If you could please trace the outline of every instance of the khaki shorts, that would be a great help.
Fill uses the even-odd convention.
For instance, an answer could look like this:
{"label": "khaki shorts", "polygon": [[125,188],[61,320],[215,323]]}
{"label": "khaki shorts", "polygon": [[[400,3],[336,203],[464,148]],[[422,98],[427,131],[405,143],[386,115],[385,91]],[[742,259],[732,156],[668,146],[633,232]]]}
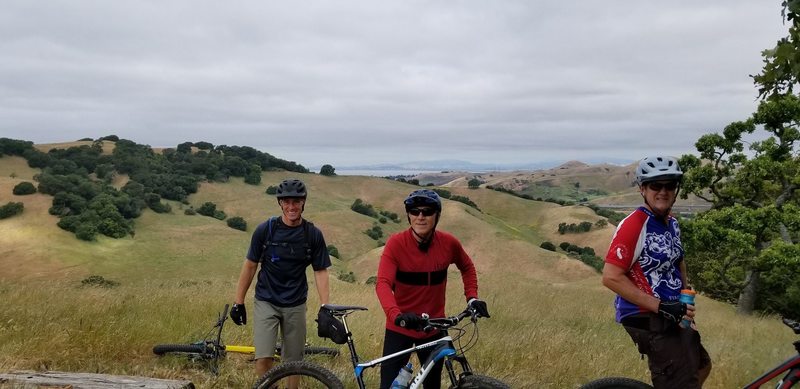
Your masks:
{"label": "khaki shorts", "polygon": [[675,323],[669,322],[654,314],[643,314],[624,318],[622,324],[637,346],[640,353],[648,356],[648,364],[651,374],[652,381],[655,388],[700,388],[699,376],[698,372],[708,366],[711,362],[709,355],[702,345],[699,332],[694,330],[681,327]]}
{"label": "khaki shorts", "polygon": [[274,358],[278,332],[280,330],[282,341],[282,350],[281,359],[286,362],[302,360],[304,351],[306,336],[306,304],[294,307],[278,307],[264,301],[254,300],[254,316],[253,320],[254,334],[255,358]]}

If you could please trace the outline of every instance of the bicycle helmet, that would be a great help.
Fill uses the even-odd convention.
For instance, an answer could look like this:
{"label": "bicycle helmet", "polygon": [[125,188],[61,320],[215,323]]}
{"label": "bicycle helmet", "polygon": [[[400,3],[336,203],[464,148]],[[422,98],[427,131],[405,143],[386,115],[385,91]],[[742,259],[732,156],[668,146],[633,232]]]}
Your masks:
{"label": "bicycle helmet", "polygon": [[642,159],[637,166],[635,175],[637,183],[640,185],[648,182],[660,180],[681,180],[683,173],[676,158],[669,156],[650,156]]}
{"label": "bicycle helmet", "polygon": [[441,212],[442,208],[441,200],[439,196],[435,191],[427,189],[420,189],[412,192],[404,201],[406,212],[415,207],[420,206],[431,206],[439,213]]}
{"label": "bicycle helmet", "polygon": [[307,198],[307,193],[306,188],[303,182],[297,179],[288,179],[281,182],[278,187],[276,194],[276,196],[278,199],[290,197],[296,197]]}

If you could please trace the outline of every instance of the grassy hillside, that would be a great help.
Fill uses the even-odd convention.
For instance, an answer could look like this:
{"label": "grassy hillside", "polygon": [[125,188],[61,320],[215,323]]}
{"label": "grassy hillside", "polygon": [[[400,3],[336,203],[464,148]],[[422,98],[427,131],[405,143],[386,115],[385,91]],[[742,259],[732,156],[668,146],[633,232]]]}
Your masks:
{"label": "grassy hillside", "polygon": [[[8,302],[0,312],[0,370],[43,369],[142,375],[166,378],[188,378],[201,388],[246,386],[253,383],[252,366],[245,358],[229,356],[219,377],[179,359],[157,358],[150,353],[153,344],[189,341],[201,336],[210,326],[221,307],[232,300],[237,276],[254,226],[279,211],[275,198],[264,193],[264,188],[290,176],[304,179],[310,190],[305,216],[323,230],[328,244],[335,244],[341,253],[332,274],[332,299],[335,303],[364,305],[371,310],[358,314],[353,330],[363,358],[376,358],[381,347],[383,314],[367,278],[375,273],[381,249],[364,233],[376,220],[351,211],[349,207],[357,197],[382,210],[403,214],[402,200],[415,186],[382,179],[366,177],[336,177],[280,172],[263,173],[263,186],[250,186],[237,179],[225,184],[204,184],[189,200],[194,207],[211,200],[230,216],[243,216],[248,222],[248,233],[228,228],[224,222],[198,215],[184,216],[180,203],[172,203],[173,214],[156,214],[147,210],[136,222],[136,235],[117,240],[101,237],[95,242],[83,242],[55,226],[56,219],[47,213],[51,198],[45,195],[13,196],[10,188],[37,173],[18,158],[0,157],[0,205],[12,200],[25,202],[24,214],[0,221],[0,301]],[[627,335],[613,320],[612,294],[600,285],[599,275],[577,260],[538,248],[541,241],[565,241],[591,246],[602,256],[613,231],[610,227],[585,234],[557,235],[559,222],[597,221],[598,217],[588,209],[526,200],[495,191],[454,186],[448,189],[475,201],[483,212],[447,199],[440,228],[458,236],[478,267],[481,297],[487,300],[493,317],[480,323],[480,341],[468,354],[476,370],[502,379],[519,388],[538,387],[568,388],[601,376],[620,375],[647,380],[646,362],[640,359]],[[737,317],[730,306],[699,296],[698,321],[715,365],[707,388],[741,387],[751,378],[794,353],[790,342],[796,337],[775,318]],[[451,272],[448,311],[457,312],[464,304],[458,272]],[[230,326],[224,335],[229,344],[250,342],[252,328]],[[81,281],[92,274],[120,283],[110,289],[82,286]],[[351,377],[346,356],[323,362],[344,379]],[[387,234],[407,229],[407,222],[379,224]],[[352,284],[336,280],[337,272],[354,272],[358,281]],[[331,346],[330,342],[317,338],[311,326],[309,342]],[[369,371],[373,388],[379,372]],[[316,294],[311,292],[309,307],[316,304]],[[317,312],[309,310],[309,324]]]}

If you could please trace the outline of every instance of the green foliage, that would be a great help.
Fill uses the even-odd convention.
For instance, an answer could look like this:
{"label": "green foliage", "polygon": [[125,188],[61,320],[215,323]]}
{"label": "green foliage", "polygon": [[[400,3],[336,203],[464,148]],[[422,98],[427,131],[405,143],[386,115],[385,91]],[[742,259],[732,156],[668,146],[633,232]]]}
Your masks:
{"label": "green foliage", "polygon": [[355,283],[356,279],[355,274],[351,271],[352,272],[344,273],[339,273],[338,275],[338,279],[349,283]]}
{"label": "green foliage", "polygon": [[623,213],[601,208],[594,204],[586,204],[586,206],[593,210],[597,215],[607,218],[613,225],[618,225],[620,221],[624,219],[627,215]]}
{"label": "green foliage", "polygon": [[226,223],[231,228],[243,231],[247,231],[247,223],[242,217],[236,216],[228,219]]}
{"label": "green foliage", "polygon": [[449,191],[444,189],[438,188],[434,188],[433,191],[434,191],[441,197],[446,199],[450,199],[452,195],[453,194]]}
{"label": "green foliage", "polygon": [[474,177],[468,181],[468,188],[471,189],[478,189],[483,182],[477,178],[475,177]]}
{"label": "green foliage", "polygon": [[25,181],[27,182],[22,182],[14,186],[13,190],[12,191],[14,195],[27,195],[31,194],[36,193],[36,188],[32,183]]}
{"label": "green foliage", "polygon": [[456,195],[452,195],[454,196],[451,196],[450,200],[457,201],[465,204],[479,211],[480,211],[476,203],[475,204],[472,200],[465,196]]}
{"label": "green foliage", "polygon": [[377,276],[373,276],[375,275],[368,277],[368,278],[365,282],[365,284],[370,285],[375,285],[377,282]]}
{"label": "green foliage", "polygon": [[24,204],[21,202],[10,202],[0,207],[0,219],[5,219],[18,214],[22,213],[24,209]]}
{"label": "green foliage", "polygon": [[567,250],[570,245],[570,243],[566,242],[561,242],[559,245],[559,246],[562,250],[567,251]]}
{"label": "green foliage", "polygon": [[328,164],[326,164],[321,167],[319,174],[325,176],[335,176],[335,169],[332,165]]}
{"label": "green foliage", "polygon": [[753,77],[762,100],[751,117],[728,124],[721,132],[702,135],[695,144],[699,156],[685,155],[679,160],[684,172],[682,198],[692,194],[711,203],[713,208],[685,223],[685,246],[689,248],[687,264],[691,273],[697,274],[694,287],[714,297],[737,302],[739,313],[747,314],[757,309],[800,318],[800,297],[794,292],[798,287],[790,280],[776,287],[786,271],[791,270],[799,258],[795,255],[800,223],[796,190],[800,177],[800,162],[797,145],[800,135],[797,124],[800,120],[800,99],[792,93],[800,78],[800,22],[798,15],[800,4],[797,0],[786,0],[784,15],[790,23],[788,36],[780,40],[774,48],[763,52],[764,66],[761,73]]}
{"label": "green foliage", "polygon": [[97,275],[91,275],[81,281],[81,284],[86,287],[114,288],[114,287],[119,286],[119,282],[111,280],[105,279],[104,277]]}
{"label": "green foliage", "polygon": [[388,220],[387,219],[387,218],[382,216],[378,218],[378,221],[382,224],[386,224]]}
{"label": "green foliage", "polygon": [[337,258],[341,258],[338,250],[337,247],[331,244],[327,246],[328,254]]}
{"label": "green foliage", "polygon": [[378,214],[372,205],[363,201],[362,199],[358,198],[354,202],[351,206],[351,210],[364,215],[377,218]]}
{"label": "green foliage", "polygon": [[371,227],[373,228],[364,231],[364,233],[374,240],[379,240],[382,236],[383,238],[383,232],[380,226],[376,224]]}
{"label": "green foliage", "polygon": [[[398,214],[388,211],[384,210],[380,210],[379,214],[386,218],[387,218],[395,222],[395,223],[399,223],[400,221]],[[386,222],[381,222],[384,223]]]}
{"label": "green foliage", "polygon": [[276,195],[278,187],[276,186],[268,186],[265,193],[269,195]]}
{"label": "green foliage", "polygon": [[191,216],[196,215],[196,212],[193,207],[190,207],[186,209],[185,208],[184,213],[185,215],[189,215]]}
{"label": "green foliage", "polygon": [[196,212],[201,215],[206,216],[213,217],[216,211],[216,204],[212,202],[205,202],[198,208],[197,208]]}
{"label": "green foliage", "polygon": [[157,213],[167,213],[171,212],[171,205],[167,204],[161,202],[161,197],[157,194],[153,193],[149,193],[144,196],[144,200],[148,207]]}
{"label": "green foliage", "polygon": [[578,224],[572,223],[568,224],[564,222],[558,224],[558,231],[560,234],[571,233],[578,233],[589,232],[594,224],[586,221]]}
{"label": "green foliage", "polygon": [[552,243],[548,241],[546,241],[539,245],[541,246],[538,247],[551,251],[556,251],[556,246]]}
{"label": "green foliage", "polygon": [[594,226],[598,228],[603,228],[608,225],[608,223],[606,219],[600,219],[595,222]]}

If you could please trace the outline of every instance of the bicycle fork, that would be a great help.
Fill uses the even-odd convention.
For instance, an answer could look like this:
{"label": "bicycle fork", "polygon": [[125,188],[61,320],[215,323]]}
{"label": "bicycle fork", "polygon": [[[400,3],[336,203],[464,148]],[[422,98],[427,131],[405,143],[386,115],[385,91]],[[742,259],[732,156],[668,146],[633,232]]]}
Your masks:
{"label": "bicycle fork", "polygon": [[420,370],[416,376],[412,380],[409,385],[409,389],[415,389],[421,386],[422,383],[432,369],[434,364],[443,359],[444,359],[451,382],[456,383],[455,376],[450,358],[456,354],[456,352],[450,341],[439,345],[433,350],[427,359],[422,365]]}

